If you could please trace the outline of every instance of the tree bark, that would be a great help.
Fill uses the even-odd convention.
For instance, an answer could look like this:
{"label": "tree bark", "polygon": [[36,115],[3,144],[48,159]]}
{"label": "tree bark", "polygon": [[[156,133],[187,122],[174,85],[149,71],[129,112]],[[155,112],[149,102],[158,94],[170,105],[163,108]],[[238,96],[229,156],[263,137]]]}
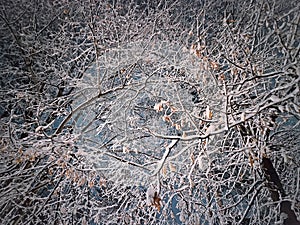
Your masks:
{"label": "tree bark", "polygon": [[[263,155],[262,161],[262,165],[265,177],[267,181],[267,186],[270,192],[272,200],[275,202],[280,201],[280,196],[285,197],[286,195],[283,188],[282,184],[276,170],[275,169],[270,159],[264,156]],[[294,211],[292,210],[291,206],[291,202],[287,201],[282,201],[280,204],[280,214],[284,212],[287,216],[287,218],[284,218],[284,220],[283,224],[286,225],[300,225],[300,221],[298,220],[296,215]]]}

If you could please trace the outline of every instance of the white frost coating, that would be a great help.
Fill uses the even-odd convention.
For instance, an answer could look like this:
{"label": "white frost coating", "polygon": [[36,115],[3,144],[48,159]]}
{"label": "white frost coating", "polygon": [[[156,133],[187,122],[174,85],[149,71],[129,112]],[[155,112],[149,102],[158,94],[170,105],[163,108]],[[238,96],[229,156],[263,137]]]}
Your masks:
{"label": "white frost coating", "polygon": [[149,206],[153,204],[153,200],[155,196],[155,190],[151,184],[147,190],[146,195],[146,204]]}
{"label": "white frost coating", "polygon": [[158,172],[159,174],[159,172],[163,166],[166,160],[168,155],[169,155],[171,148],[175,146],[174,145],[179,141],[177,140],[173,140],[166,148],[165,152],[162,158],[158,163],[158,164],[157,168],[153,174],[153,176],[157,174]]}
{"label": "white frost coating", "polygon": [[206,133],[204,134],[208,135],[212,133],[216,130],[216,126],[213,124],[212,124],[206,129]]}
{"label": "white frost coating", "polygon": [[273,94],[270,98],[271,101],[275,103],[279,102],[281,99],[274,95]]}
{"label": "white frost coating", "polygon": [[[186,114],[198,107],[193,104],[188,89],[177,88],[178,82],[172,82],[172,71],[180,71],[176,78],[185,80],[193,78],[202,90],[200,98],[209,99],[205,102],[204,115],[195,111],[195,117],[202,118],[210,121],[209,132],[224,127],[224,116],[221,109],[224,104],[223,96],[219,94],[217,86],[209,73],[200,66],[201,62],[195,62],[195,57],[178,45],[165,42],[145,43],[145,41],[139,41],[109,50],[98,59],[98,63],[93,64],[85,74],[80,85],[76,99],[73,103],[73,108],[76,109],[80,106],[79,110],[74,113],[74,132],[80,136],[80,148],[87,153],[89,159],[103,174],[116,182],[133,182],[138,185],[150,183],[149,176],[159,173],[169,156],[170,150],[177,140],[173,140],[167,147],[161,148],[167,141],[157,137],[141,138],[134,136],[144,132],[143,127],[150,126],[152,132],[165,135],[170,132],[168,126],[178,127],[177,132],[192,129],[199,124],[193,124],[188,116],[172,125],[173,120],[167,120],[163,121],[162,117],[156,118],[167,107],[176,106],[174,111],[178,110],[186,110]],[[127,87],[111,91],[105,88],[110,87],[110,81],[108,77],[115,76],[116,72],[125,69],[129,80]],[[159,161],[145,157],[141,153],[161,158]],[[146,121],[139,122],[139,115],[143,115]],[[98,98],[99,91],[109,93]],[[109,149],[103,144],[113,138],[109,145]],[[133,152],[140,154],[144,159],[138,158]],[[199,136],[202,131],[197,134],[193,131],[190,135]],[[135,71],[127,72],[137,64]],[[123,74],[118,74],[115,79],[119,79]],[[100,77],[102,86],[97,83]],[[180,77],[182,70],[185,77]],[[144,106],[147,111],[141,110]],[[106,107],[110,109],[106,113]],[[166,105],[168,103],[177,105]]]}
{"label": "white frost coating", "polygon": [[208,167],[208,158],[203,156],[200,156],[198,159],[199,170],[200,169],[202,171],[206,171]]}

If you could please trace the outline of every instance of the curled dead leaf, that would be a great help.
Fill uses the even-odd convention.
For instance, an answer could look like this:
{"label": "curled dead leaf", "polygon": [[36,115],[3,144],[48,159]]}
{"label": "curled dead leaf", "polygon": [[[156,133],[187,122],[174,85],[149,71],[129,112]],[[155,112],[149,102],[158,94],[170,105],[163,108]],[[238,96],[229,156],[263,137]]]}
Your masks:
{"label": "curled dead leaf", "polygon": [[171,122],[171,118],[169,116],[165,115],[164,117],[163,115],[163,120],[167,122]]}
{"label": "curled dead leaf", "polygon": [[210,64],[212,68],[212,69],[217,70],[220,68],[219,64],[217,62],[211,61]]}
{"label": "curled dead leaf", "polygon": [[159,196],[157,192],[154,193],[153,204],[152,204],[159,212],[161,208],[161,204],[160,201],[161,203],[161,198]]}
{"label": "curled dead leaf", "polygon": [[219,76],[219,80],[224,81],[225,80],[225,76],[226,75],[222,74]]}
{"label": "curled dead leaf", "polygon": [[169,168],[171,172],[176,172],[176,168],[170,161],[169,166]]}
{"label": "curled dead leaf", "polygon": [[99,181],[100,188],[101,187],[106,187],[106,179],[105,179],[101,177]]}
{"label": "curled dead leaf", "polygon": [[199,58],[201,57],[201,50],[196,49],[195,51],[195,55]]}
{"label": "curled dead leaf", "polygon": [[88,187],[92,188],[94,185],[94,181],[92,180],[91,179],[88,183]]}
{"label": "curled dead leaf", "polygon": [[207,105],[206,112],[206,119],[207,119],[211,120],[213,116],[212,110],[211,112],[209,105],[208,107]]}
{"label": "curled dead leaf", "polygon": [[193,153],[191,153],[190,156],[191,161],[191,165],[193,165],[195,162],[195,158]]}
{"label": "curled dead leaf", "polygon": [[252,168],[253,168],[254,162],[254,160],[251,154],[249,154],[249,163]]}
{"label": "curled dead leaf", "polygon": [[171,112],[173,113],[178,111],[177,108],[173,107],[175,106],[170,106]]}
{"label": "curled dead leaf", "polygon": [[163,166],[161,171],[163,176],[166,176],[167,172],[167,170],[165,166]]}
{"label": "curled dead leaf", "polygon": [[154,106],[154,109],[157,111],[155,112],[159,112],[163,110],[163,103],[161,102],[157,104]]}
{"label": "curled dead leaf", "polygon": [[15,163],[18,164],[19,164],[23,161],[22,158],[18,157],[20,158],[15,159]]}
{"label": "curled dead leaf", "polygon": [[69,14],[69,10],[68,9],[64,9],[63,12],[66,16],[67,15]]}
{"label": "curled dead leaf", "polygon": [[175,127],[176,129],[177,130],[181,130],[181,126],[178,124],[177,123]]}

